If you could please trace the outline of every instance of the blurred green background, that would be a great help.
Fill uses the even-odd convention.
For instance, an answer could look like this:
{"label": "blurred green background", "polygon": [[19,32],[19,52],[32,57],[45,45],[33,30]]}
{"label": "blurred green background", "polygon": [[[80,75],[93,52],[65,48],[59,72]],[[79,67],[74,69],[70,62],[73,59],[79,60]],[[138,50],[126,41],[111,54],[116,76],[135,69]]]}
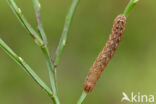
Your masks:
{"label": "blurred green background", "polygon": [[[156,0],[140,0],[133,11],[129,15],[124,35],[119,48],[100,79],[92,93],[87,98],[84,102],[84,104],[121,104],[122,93],[123,91],[130,95],[131,92],[145,94],[147,95],[152,94],[156,96],[156,24]],[[81,94],[84,80],[93,62],[99,53],[103,48],[111,31],[113,20],[118,14],[122,13],[129,0],[81,0],[73,19],[69,33],[67,44],[62,57],[61,62],[58,68],[57,77],[58,86],[60,99],[63,104],[75,104]],[[18,65],[0,48],[0,104],[48,104],[52,103],[47,95],[25,72],[22,68]],[[49,80],[44,58],[40,49],[33,41],[26,30],[21,25],[17,18],[15,17],[7,3],[6,0],[0,0],[0,37],[20,56],[24,58],[24,59],[45,82],[49,85]],[[73,0],[40,0],[42,8],[41,11],[43,25],[46,31],[52,56],[54,55],[62,30],[64,24],[65,16]],[[29,22],[30,22],[35,29],[36,27],[35,17],[32,0],[15,0]]]}

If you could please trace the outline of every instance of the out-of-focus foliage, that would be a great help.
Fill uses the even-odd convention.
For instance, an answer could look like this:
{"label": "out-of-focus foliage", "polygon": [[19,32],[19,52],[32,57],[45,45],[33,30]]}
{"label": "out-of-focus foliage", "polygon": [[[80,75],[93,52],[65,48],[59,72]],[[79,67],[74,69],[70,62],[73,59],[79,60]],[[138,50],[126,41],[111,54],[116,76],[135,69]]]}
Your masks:
{"label": "out-of-focus foliage", "polygon": [[[126,30],[120,45],[115,55],[104,72],[101,78],[92,93],[87,98],[83,104],[121,104],[122,92],[127,92],[129,95],[132,91],[136,93],[139,92],[143,94],[152,94],[156,96],[155,88],[156,88],[156,49],[156,28],[155,30],[156,19],[155,7],[156,0],[140,0],[134,9],[130,14],[127,21]],[[90,67],[100,51],[101,51],[105,44],[111,31],[113,20],[119,13],[122,13],[129,0],[81,0],[73,19],[70,30],[67,45],[64,51],[60,64],[58,68],[57,77],[60,100],[65,104],[74,104],[78,99],[82,91],[83,83]],[[17,65],[9,56],[0,49],[0,104],[49,104],[51,101],[44,91]],[[49,84],[48,75],[44,58],[40,49],[33,41],[12,12],[10,8],[5,0],[0,0],[0,37],[19,55],[24,58],[27,63],[33,68],[36,73]],[[41,11],[43,25],[47,34],[48,39],[51,52],[53,55],[58,44],[64,23],[65,16],[71,4],[72,0],[40,0],[42,8]],[[36,29],[35,16],[32,0],[15,0],[28,20]]]}

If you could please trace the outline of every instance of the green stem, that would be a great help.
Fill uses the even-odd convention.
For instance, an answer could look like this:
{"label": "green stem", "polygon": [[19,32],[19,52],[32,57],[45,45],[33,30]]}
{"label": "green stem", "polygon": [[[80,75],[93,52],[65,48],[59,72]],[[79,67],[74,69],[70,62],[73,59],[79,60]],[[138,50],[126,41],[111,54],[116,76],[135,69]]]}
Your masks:
{"label": "green stem", "polygon": [[[16,2],[15,4],[14,0],[7,0],[13,11],[17,16],[21,22],[29,32],[31,36],[36,40],[34,41],[38,43],[37,44],[41,47],[44,54],[45,55],[48,67],[50,79],[51,84],[53,93],[54,93],[54,99],[51,99],[55,102],[53,103],[59,104],[59,100],[58,99],[56,90],[55,79],[54,72],[52,72],[52,69],[50,57],[48,50],[48,48],[46,44],[47,43],[47,39],[44,31],[42,27],[42,25],[40,19],[40,5],[38,0],[34,0],[34,6],[35,8],[37,21],[38,27],[40,34],[40,35],[33,29],[27,21],[22,13],[21,9],[17,7]],[[42,39],[40,37],[41,34]],[[41,40],[43,39],[43,41]],[[44,46],[46,47],[43,47]]]}
{"label": "green stem", "polygon": [[82,104],[85,99],[87,95],[88,94],[84,91],[83,91],[81,96],[77,103],[78,104]]}
{"label": "green stem", "polygon": [[40,85],[48,94],[52,99],[54,99],[52,91],[50,89],[40,78],[31,68],[22,58],[17,55],[15,55],[17,54],[13,52],[11,48],[9,48],[9,47],[1,38],[0,41],[0,46],[10,57],[22,67],[23,67],[30,76],[35,80],[38,85],[39,83],[39,87]]}
{"label": "green stem", "polygon": [[56,101],[55,103],[58,104],[60,104],[57,93],[57,91],[56,87],[57,89],[56,84],[56,77],[53,69],[52,68],[51,60],[47,44],[47,38],[41,23],[40,10],[40,5],[39,0],[32,0],[34,1],[34,5],[36,16],[37,23],[38,27],[38,29],[44,42],[46,43],[44,47],[41,47],[43,53],[45,57],[48,68],[49,76],[52,89],[53,93],[54,93],[54,97]]}
{"label": "green stem", "polygon": [[42,26],[40,14],[40,10],[41,6],[39,2],[39,0],[33,0],[34,2],[34,6],[36,17],[38,28],[38,29],[45,44],[47,44],[47,39],[46,35]]}
{"label": "green stem", "polygon": [[54,93],[54,97],[56,101],[56,104],[60,104],[59,99],[57,93],[56,85],[56,81],[55,77],[56,79],[54,71],[52,68],[51,60],[49,52],[47,45],[46,44],[44,48],[42,48],[42,52],[43,52],[46,59],[46,61],[48,68],[50,80],[51,85],[53,93]]}
{"label": "green stem", "polygon": [[136,4],[139,0],[130,0],[127,6],[124,11],[124,14],[127,18],[129,14]]}
{"label": "green stem", "polygon": [[67,37],[69,29],[72,19],[74,13],[76,9],[76,7],[77,7],[80,0],[73,0],[73,2],[70,8],[68,13],[67,14],[65,21],[64,27],[60,40],[59,44],[56,51],[55,57],[53,62],[54,66],[57,66],[59,64],[60,58],[62,54],[64,48],[67,40]]}
{"label": "green stem", "polygon": [[15,0],[7,0],[8,2],[8,3],[12,9],[15,14],[16,14],[20,21],[28,31],[35,41],[37,45],[42,46],[44,45],[44,43],[37,32],[35,31],[27,21],[22,13],[21,9],[18,7],[17,6],[15,2],[13,1]]}

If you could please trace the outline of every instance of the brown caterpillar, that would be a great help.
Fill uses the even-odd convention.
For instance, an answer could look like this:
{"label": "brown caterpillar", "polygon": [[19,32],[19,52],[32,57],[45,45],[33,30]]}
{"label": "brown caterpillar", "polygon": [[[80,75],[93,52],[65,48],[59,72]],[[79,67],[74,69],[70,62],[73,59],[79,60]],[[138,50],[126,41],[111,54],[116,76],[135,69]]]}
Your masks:
{"label": "brown caterpillar", "polygon": [[119,45],[119,43],[121,39],[125,29],[126,19],[127,18],[123,15],[121,14],[119,15],[115,18],[112,30],[112,32],[109,37],[109,39],[106,44],[103,50],[102,51],[96,59],[91,68],[90,69],[90,70],[84,84],[84,91],[88,93],[91,92],[95,85],[97,81],[101,75],[103,71],[107,65],[108,63],[111,59],[115,52],[115,51]]}

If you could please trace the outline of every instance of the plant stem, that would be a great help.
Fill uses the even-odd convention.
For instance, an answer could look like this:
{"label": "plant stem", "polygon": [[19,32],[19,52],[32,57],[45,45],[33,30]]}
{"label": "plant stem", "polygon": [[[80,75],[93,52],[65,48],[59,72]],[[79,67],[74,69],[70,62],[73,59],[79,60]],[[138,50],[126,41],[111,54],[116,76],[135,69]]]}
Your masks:
{"label": "plant stem", "polygon": [[53,62],[54,66],[57,66],[59,64],[60,58],[62,54],[64,48],[67,40],[67,37],[69,29],[72,19],[73,16],[77,6],[78,6],[78,4],[80,0],[73,0],[72,4],[67,14],[65,21],[64,27],[60,40],[59,44],[56,51],[55,57]]}
{"label": "plant stem", "polygon": [[46,43],[44,47],[41,47],[43,53],[45,57],[48,68],[49,76],[52,89],[53,93],[54,93],[54,97],[56,101],[55,103],[58,104],[60,104],[59,99],[57,94],[56,79],[55,73],[53,69],[52,68],[51,58],[49,52],[47,44],[48,46],[47,42],[48,44],[47,39],[47,38],[41,23],[40,10],[40,5],[39,0],[32,0],[34,1],[34,5],[36,16],[37,23],[39,31],[44,42]]}
{"label": "plant stem", "polygon": [[124,11],[124,14],[127,18],[129,14],[136,4],[139,0],[130,0],[127,6]]}
{"label": "plant stem", "polygon": [[21,9],[18,7],[17,6],[15,2],[13,1],[15,0],[6,0],[8,1],[8,5],[9,4],[13,11],[19,19],[22,24],[23,24],[30,34],[34,39],[37,45],[42,46],[44,45],[44,43],[37,32],[35,31],[27,21],[22,13]]}
{"label": "plant stem", "polygon": [[60,104],[59,99],[57,93],[56,85],[56,81],[55,77],[56,79],[54,71],[52,68],[51,60],[50,56],[47,45],[43,48],[42,47],[42,51],[46,59],[46,61],[48,68],[50,80],[51,85],[53,93],[54,93],[54,97],[56,101],[56,104]]}
{"label": "plant stem", "polygon": [[40,6],[39,0],[33,0],[34,2],[34,6],[36,17],[38,28],[38,29],[45,44],[47,43],[47,39],[46,35],[42,26],[40,14],[40,10],[41,4]]}
{"label": "plant stem", "polygon": [[83,91],[81,96],[77,103],[78,104],[82,104],[87,95],[88,94],[84,91]]}
{"label": "plant stem", "polygon": [[48,94],[52,99],[54,99],[53,96],[53,94],[49,87],[43,82],[40,78],[31,68],[22,58],[17,55],[15,55],[17,54],[13,52],[11,48],[9,48],[9,47],[0,37],[0,46],[10,57],[22,67],[23,67],[28,74],[34,79],[35,82],[36,80],[37,85],[38,83],[40,87],[41,86]]}
{"label": "plant stem", "polygon": [[[53,97],[54,95],[54,99],[51,99],[55,102],[53,103],[59,104],[59,101],[57,95],[55,80],[54,72],[52,72],[52,69],[50,57],[47,45],[45,44],[47,44],[47,40],[44,30],[43,30],[40,18],[40,5],[38,0],[34,0],[34,6],[35,8],[37,21],[38,27],[40,34],[40,35],[33,29],[27,21],[22,13],[20,8],[18,8],[15,2],[13,1],[15,0],[7,0],[14,13],[15,13],[21,22],[29,32],[31,35],[35,40],[36,43],[37,41],[37,44],[41,47],[45,57],[46,57],[46,62],[48,66],[49,75],[50,79],[51,87],[52,85],[52,90],[54,94]],[[42,40],[40,37],[41,34]]]}

